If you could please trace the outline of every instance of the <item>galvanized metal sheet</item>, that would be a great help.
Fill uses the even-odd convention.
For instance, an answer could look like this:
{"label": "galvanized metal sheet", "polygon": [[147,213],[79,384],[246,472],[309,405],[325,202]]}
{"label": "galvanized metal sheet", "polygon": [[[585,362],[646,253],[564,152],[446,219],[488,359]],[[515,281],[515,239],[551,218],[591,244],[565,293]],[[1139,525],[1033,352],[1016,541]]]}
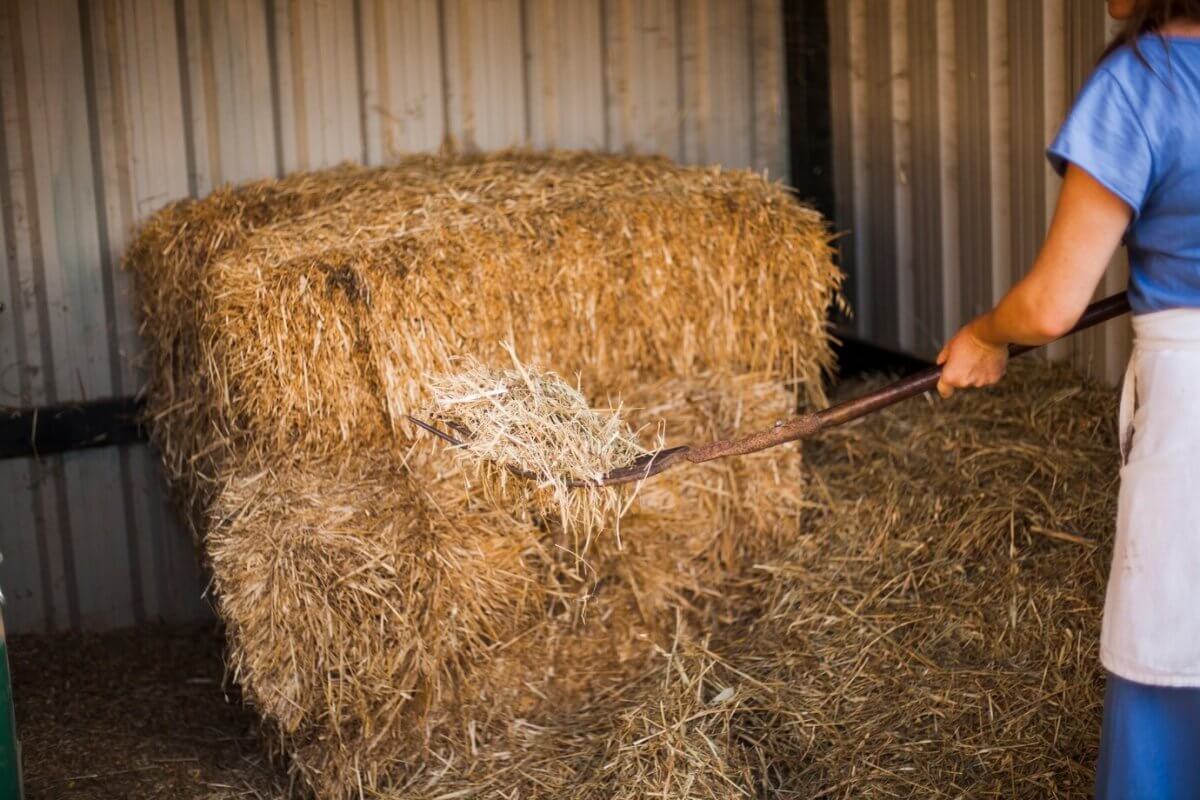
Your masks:
{"label": "galvanized metal sheet", "polygon": [[[137,225],[161,206],[181,197],[204,195],[221,185],[352,161],[373,164],[450,145],[475,150],[514,146],[607,148],[760,169],[783,178],[786,160],[780,0],[255,0],[53,0],[43,3],[0,2],[0,237],[4,256],[0,280],[0,403],[23,406],[133,394],[141,384],[134,299],[119,260]],[[168,502],[154,452],[142,445],[0,462],[0,491],[6,513],[0,524],[0,584],[10,595],[9,631],[110,627],[146,621],[192,619],[207,613],[194,552]]]}
{"label": "galvanized metal sheet", "polygon": [[[1112,28],[1101,4],[1083,0],[973,0],[829,0],[837,227],[846,233],[840,244],[859,334],[884,344],[932,356],[956,327],[991,306],[1032,264],[1048,226],[1060,182],[1043,159],[1044,149],[1065,116],[1071,99],[1092,69]],[[1115,322],[1050,349],[1052,357],[1069,360],[1111,382],[1120,378],[1131,345],[1128,322]],[[1098,293],[1112,293],[1124,287],[1128,266],[1117,256]]]}

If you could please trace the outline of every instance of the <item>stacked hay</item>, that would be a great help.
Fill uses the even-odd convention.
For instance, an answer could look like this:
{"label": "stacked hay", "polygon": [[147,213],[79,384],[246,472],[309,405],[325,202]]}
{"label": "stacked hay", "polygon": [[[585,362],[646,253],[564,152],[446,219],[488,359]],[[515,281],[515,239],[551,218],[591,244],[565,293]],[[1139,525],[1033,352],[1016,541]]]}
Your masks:
{"label": "stacked hay", "polygon": [[1015,363],[1000,388],[957,396],[952,402],[914,400],[805,444],[808,499],[797,536],[768,557],[724,580],[725,596],[706,621],[685,618],[639,662],[640,672],[615,678],[594,702],[529,717],[478,747],[474,764],[462,764],[414,788],[412,797],[480,796],[593,800],[648,798],[818,797],[839,800],[868,797],[1071,798],[1090,798],[1104,684],[1096,650],[1115,510],[1118,462],[1114,393],[1059,368]]}
{"label": "stacked hay", "polygon": [[[535,754],[531,721],[586,714],[654,663],[654,653],[687,626],[721,612],[727,580],[797,531],[802,504],[797,450],[679,472],[647,488],[616,536],[598,536],[583,556],[567,531],[534,514],[499,510],[473,490],[470,477],[429,440],[416,440],[404,416],[429,402],[426,377],[451,370],[461,354],[503,364],[505,340],[524,358],[578,379],[595,405],[621,397],[636,430],[665,424],[668,436],[691,442],[768,424],[792,410],[796,390],[809,402],[821,401],[821,377],[832,361],[823,323],[838,282],[821,218],[755,175],[676,167],[665,161],[572,154],[506,154],[487,158],[413,159],[379,170],[346,168],[219,191],[205,200],[171,205],[148,223],[128,256],[142,297],[151,376],[148,394],[153,434],[213,567],[217,605],[229,632],[231,668],[295,773],[322,798],[422,791],[454,781],[513,774],[513,740]],[[579,737],[555,737],[556,759]]]}
{"label": "stacked hay", "polygon": [[150,220],[129,253],[144,306],[144,328],[151,360],[149,395],[156,435],[173,476],[201,498],[231,451],[270,450],[278,454],[322,454],[404,434],[403,414],[422,406],[422,376],[449,371],[452,357],[469,353],[488,363],[503,363],[502,342],[509,341],[523,358],[578,379],[598,398],[653,380],[711,370],[768,370],[801,386],[808,401],[821,400],[821,373],[832,363],[823,324],[838,280],[825,227],[818,214],[796,203],[783,189],[749,173],[677,168],[664,160],[566,154],[449,160],[417,158],[380,170],[343,169],[218,191],[204,201],[176,203]]}

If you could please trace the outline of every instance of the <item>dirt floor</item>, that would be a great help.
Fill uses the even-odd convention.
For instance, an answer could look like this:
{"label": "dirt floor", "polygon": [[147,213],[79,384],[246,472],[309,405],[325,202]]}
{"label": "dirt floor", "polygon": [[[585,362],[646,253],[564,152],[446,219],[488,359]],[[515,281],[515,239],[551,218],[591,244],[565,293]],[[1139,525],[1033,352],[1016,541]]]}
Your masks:
{"label": "dirt floor", "polygon": [[255,739],[253,718],[223,686],[222,638],[215,624],[168,628],[151,627],[102,635],[13,636],[8,641],[19,735],[21,740],[27,800],[74,798],[81,800],[136,800],[141,797],[178,800],[225,800],[229,798],[280,798],[284,793],[283,777],[266,762]]}

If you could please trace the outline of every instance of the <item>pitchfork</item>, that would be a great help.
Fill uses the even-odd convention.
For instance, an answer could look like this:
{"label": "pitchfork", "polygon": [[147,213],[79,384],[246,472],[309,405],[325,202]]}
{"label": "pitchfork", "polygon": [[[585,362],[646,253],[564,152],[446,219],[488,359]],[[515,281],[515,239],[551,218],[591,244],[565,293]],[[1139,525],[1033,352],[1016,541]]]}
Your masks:
{"label": "pitchfork", "polygon": [[[628,466],[616,469],[595,480],[574,480],[567,483],[573,488],[612,486],[645,480],[684,462],[697,464],[721,458],[748,454],[815,435],[826,429],[845,424],[935,388],[943,369],[934,365],[884,387],[817,412],[795,416],[789,420],[778,422],[773,428],[740,438],[720,440],[700,446],[683,445],[665,449],[640,457]],[[1123,292],[1093,303],[1087,308],[1078,322],[1063,338],[1112,319],[1129,311],[1127,295]],[[461,439],[409,415],[409,420],[421,428],[455,446],[464,446],[470,432],[456,427],[455,432],[465,438]],[[523,478],[538,480],[542,477],[533,472],[509,465],[509,471]],[[1011,358],[1038,348],[1032,346],[1014,345],[1008,349]]]}

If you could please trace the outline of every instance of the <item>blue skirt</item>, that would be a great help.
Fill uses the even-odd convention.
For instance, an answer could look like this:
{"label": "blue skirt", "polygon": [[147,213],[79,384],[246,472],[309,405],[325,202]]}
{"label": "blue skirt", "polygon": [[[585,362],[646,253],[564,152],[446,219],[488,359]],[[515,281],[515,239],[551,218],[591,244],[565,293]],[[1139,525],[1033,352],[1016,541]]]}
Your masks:
{"label": "blue skirt", "polygon": [[1200,797],[1200,688],[1174,688],[1140,684],[1108,673],[1096,781],[1096,800],[1192,800]]}

